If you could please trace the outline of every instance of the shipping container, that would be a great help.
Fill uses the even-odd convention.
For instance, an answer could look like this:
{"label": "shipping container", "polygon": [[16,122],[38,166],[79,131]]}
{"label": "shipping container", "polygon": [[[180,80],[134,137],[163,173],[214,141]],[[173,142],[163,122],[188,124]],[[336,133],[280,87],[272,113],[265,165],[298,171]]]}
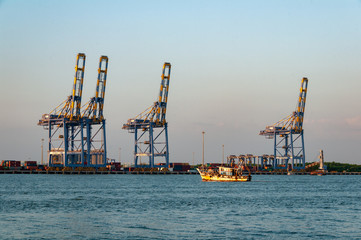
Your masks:
{"label": "shipping container", "polygon": [[191,166],[190,167],[189,163],[172,163],[170,164],[173,169],[173,171],[182,172],[188,172],[186,171],[190,170]]}
{"label": "shipping container", "polygon": [[10,160],[3,160],[1,164],[2,168],[3,166],[5,170],[20,170],[21,168],[21,163],[20,161]]}
{"label": "shipping container", "polygon": [[32,170],[38,169],[37,168],[37,162],[35,161],[25,161],[24,165],[25,169]]}
{"label": "shipping container", "polygon": [[107,164],[107,169],[111,171],[120,171],[121,169],[121,163],[119,162],[111,162]]}
{"label": "shipping container", "polygon": [[38,165],[36,170],[39,171],[46,170],[47,169],[47,165]]}

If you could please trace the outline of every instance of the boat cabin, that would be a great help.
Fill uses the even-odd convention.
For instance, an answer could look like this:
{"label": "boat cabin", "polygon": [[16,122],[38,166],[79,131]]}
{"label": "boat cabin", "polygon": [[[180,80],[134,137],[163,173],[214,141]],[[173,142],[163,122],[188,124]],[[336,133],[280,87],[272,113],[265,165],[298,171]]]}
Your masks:
{"label": "boat cabin", "polygon": [[221,175],[232,176],[236,175],[237,169],[228,167],[219,167],[219,174]]}

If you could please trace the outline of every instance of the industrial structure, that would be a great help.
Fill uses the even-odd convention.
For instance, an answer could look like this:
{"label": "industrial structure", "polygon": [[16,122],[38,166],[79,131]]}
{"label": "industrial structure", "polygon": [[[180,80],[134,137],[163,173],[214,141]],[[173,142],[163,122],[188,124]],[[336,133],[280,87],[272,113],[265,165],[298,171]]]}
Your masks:
{"label": "industrial structure", "polygon": [[[124,124],[122,128],[127,130],[131,133],[134,133],[134,163],[136,168],[141,167],[151,168],[156,167],[169,167],[168,129],[168,124],[166,120],[166,114],[171,68],[171,64],[166,62],[164,64],[161,78],[160,91],[158,99],[153,105],[135,117],[128,120],[126,124]],[[141,157],[146,157],[148,161],[148,164],[141,164]],[[154,160],[156,157],[165,159],[163,163]]]}
{"label": "industrial structure", "polygon": [[227,165],[235,165],[237,160],[245,165],[246,165],[253,171],[264,170],[268,170],[273,169],[274,156],[272,155],[266,155],[266,154],[259,156],[251,154],[242,154],[237,156],[235,155],[231,155],[227,156]]}
{"label": "industrial structure", "polygon": [[86,55],[80,52],[77,56],[72,94],[67,99],[48,114],[43,114],[42,119],[39,120],[38,125],[43,126],[48,132],[49,143],[48,146],[48,162],[50,167],[83,167],[87,166],[97,168],[106,166],[106,158],[107,154],[106,149],[105,120],[103,116],[104,99],[108,64],[108,59],[105,55],[100,57],[95,97],[92,98],[88,103],[81,107]]}
{"label": "industrial structure", "polygon": [[328,170],[327,169],[327,167],[324,162],[324,157],[323,150],[320,150],[319,161],[319,170],[324,171]]}
{"label": "industrial structure", "polygon": [[305,109],[308,80],[307,78],[302,78],[301,85],[297,108],[292,114],[281,120],[271,126],[267,126],[265,130],[260,131],[260,135],[262,135],[269,139],[274,139],[274,155],[268,160],[271,160],[274,169],[287,169],[290,162],[292,169],[305,169],[305,160],[304,137],[303,121]]}
{"label": "industrial structure", "polygon": [[101,56],[99,62],[98,75],[95,94],[86,105],[83,106],[84,110],[82,113],[82,119],[85,123],[87,136],[86,134],[86,153],[87,165],[94,167],[105,167],[106,165],[107,154],[106,143],[106,135],[105,120],[103,114],[105,91],[107,75],[108,61],[108,56]]}

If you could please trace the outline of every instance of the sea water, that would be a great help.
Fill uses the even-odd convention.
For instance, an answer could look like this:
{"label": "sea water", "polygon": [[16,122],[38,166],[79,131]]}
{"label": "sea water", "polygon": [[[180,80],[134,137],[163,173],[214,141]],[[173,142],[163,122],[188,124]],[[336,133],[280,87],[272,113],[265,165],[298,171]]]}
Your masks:
{"label": "sea water", "polygon": [[5,175],[0,175],[0,239],[292,239],[361,239],[361,176],[302,176],[254,175],[251,182],[226,183],[216,182],[202,182],[199,175]]}

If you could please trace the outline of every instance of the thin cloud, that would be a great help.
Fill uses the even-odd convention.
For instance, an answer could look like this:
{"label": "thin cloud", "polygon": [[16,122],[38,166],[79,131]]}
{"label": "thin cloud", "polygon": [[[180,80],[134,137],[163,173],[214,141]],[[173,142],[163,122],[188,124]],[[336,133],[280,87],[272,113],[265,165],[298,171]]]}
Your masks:
{"label": "thin cloud", "polygon": [[351,128],[355,129],[356,130],[361,130],[361,116],[357,116],[350,118],[346,118],[345,121],[347,125]]}

